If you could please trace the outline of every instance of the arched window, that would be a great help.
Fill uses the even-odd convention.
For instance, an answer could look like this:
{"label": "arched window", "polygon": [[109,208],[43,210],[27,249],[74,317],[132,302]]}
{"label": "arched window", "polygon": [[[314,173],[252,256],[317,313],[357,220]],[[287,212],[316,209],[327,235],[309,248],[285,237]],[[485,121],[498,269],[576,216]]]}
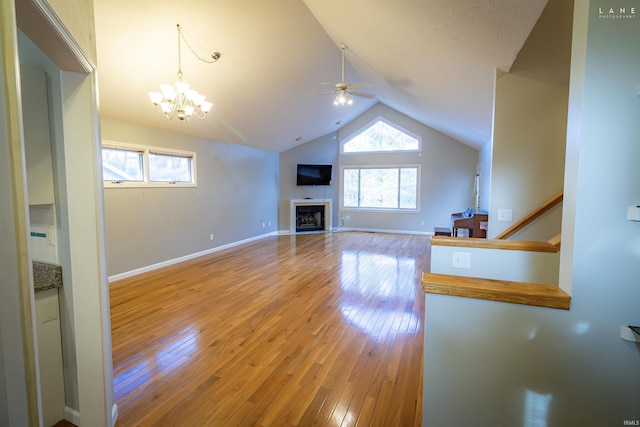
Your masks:
{"label": "arched window", "polygon": [[381,118],[377,118],[373,123],[343,142],[342,148],[342,152],[346,154],[353,153],[397,152],[416,151],[420,151],[421,147],[421,139]]}

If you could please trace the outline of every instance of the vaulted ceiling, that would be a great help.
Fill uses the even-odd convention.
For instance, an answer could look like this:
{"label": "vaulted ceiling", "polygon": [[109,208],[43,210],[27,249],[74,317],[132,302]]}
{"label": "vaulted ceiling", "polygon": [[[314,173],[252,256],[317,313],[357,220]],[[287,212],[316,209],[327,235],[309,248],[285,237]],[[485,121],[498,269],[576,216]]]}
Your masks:
{"label": "vaulted ceiling", "polygon": [[[479,148],[491,138],[493,94],[496,69],[509,70],[548,0],[143,0],[95,0],[95,7],[101,116],[206,138],[280,152],[335,131],[379,101],[474,148]],[[185,80],[215,105],[205,120],[193,119],[187,123],[169,120],[153,109],[146,92],[158,90],[161,83],[175,83],[178,55],[176,24],[180,24],[187,40],[197,55],[205,57],[215,51],[221,52],[222,58],[214,64],[202,63],[182,42],[182,65]],[[334,107],[332,94],[317,95],[341,80],[341,43],[347,44],[345,80],[350,83],[368,82],[369,86],[361,90],[375,95],[374,99],[356,97],[352,106]]]}

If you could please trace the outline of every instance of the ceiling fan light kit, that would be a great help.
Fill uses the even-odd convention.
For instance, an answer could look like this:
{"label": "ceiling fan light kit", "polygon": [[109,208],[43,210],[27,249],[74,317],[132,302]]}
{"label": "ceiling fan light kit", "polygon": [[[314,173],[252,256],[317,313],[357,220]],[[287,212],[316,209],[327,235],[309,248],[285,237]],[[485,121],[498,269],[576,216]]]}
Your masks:
{"label": "ceiling fan light kit", "polygon": [[183,81],[183,76],[181,60],[181,39],[183,39],[193,54],[200,60],[207,63],[212,63],[217,61],[222,55],[218,52],[214,52],[211,56],[210,60],[204,59],[195,53],[182,33],[179,23],[177,26],[178,38],[178,70],[177,74],[178,80],[174,86],[167,84],[160,84],[160,92],[149,92],[149,97],[158,112],[163,113],[169,120],[176,116],[180,122],[188,122],[192,115],[203,120],[212,107],[212,103],[205,100],[205,96],[190,88],[189,84]]}
{"label": "ceiling fan light kit", "polygon": [[345,49],[348,47],[343,43],[340,45],[342,54],[341,63],[341,82],[334,85],[334,92],[335,94],[334,105],[339,106],[352,105],[353,103],[352,95],[372,99],[373,95],[361,92],[357,92],[354,90],[368,85],[365,83],[361,83],[354,85],[345,82],[344,62],[345,60]]}
{"label": "ceiling fan light kit", "polygon": [[348,92],[345,90],[340,90],[336,96],[335,100],[334,101],[334,105],[349,105],[353,104],[353,100],[350,96]]}

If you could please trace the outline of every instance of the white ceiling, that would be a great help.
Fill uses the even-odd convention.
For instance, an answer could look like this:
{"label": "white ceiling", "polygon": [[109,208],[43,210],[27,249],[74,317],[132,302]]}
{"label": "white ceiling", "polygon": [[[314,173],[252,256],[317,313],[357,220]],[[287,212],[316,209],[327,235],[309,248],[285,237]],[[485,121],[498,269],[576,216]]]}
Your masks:
{"label": "white ceiling", "polygon": [[[101,114],[106,117],[215,140],[225,141],[280,152],[335,131],[379,101],[472,147],[478,148],[491,138],[493,91],[496,69],[508,71],[548,0],[162,0],[95,0],[95,6]],[[187,39],[197,54],[204,57],[217,50],[223,54],[218,63],[208,64],[199,61],[182,42],[182,66],[185,80],[215,105],[206,119],[180,123],[175,119],[169,121],[154,110],[146,93],[158,90],[160,83],[175,83],[178,62],[176,24],[180,24]],[[340,43],[347,44],[345,78],[351,84],[367,81],[371,86],[361,90],[376,95],[375,99],[356,98],[352,106],[335,107],[331,95],[311,96],[328,89],[322,82],[338,83],[340,79]]]}

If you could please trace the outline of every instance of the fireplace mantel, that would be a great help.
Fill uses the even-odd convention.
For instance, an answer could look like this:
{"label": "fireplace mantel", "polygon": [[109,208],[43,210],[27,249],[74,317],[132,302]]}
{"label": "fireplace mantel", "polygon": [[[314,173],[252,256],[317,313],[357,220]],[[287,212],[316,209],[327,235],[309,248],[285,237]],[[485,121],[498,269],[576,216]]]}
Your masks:
{"label": "fireplace mantel", "polygon": [[324,206],[325,226],[325,231],[332,231],[332,199],[290,199],[290,234],[296,234],[296,207],[301,206]]}

